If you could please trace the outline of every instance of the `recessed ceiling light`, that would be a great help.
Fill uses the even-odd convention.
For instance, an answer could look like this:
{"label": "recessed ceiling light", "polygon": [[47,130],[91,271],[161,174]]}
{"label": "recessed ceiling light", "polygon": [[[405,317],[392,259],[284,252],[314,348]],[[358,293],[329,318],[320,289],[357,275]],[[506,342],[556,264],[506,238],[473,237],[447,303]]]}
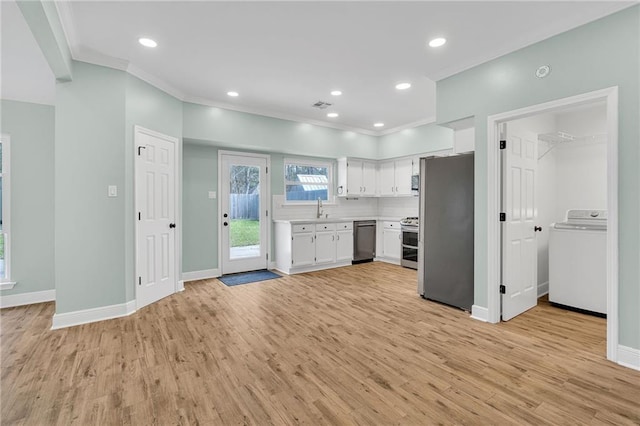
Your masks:
{"label": "recessed ceiling light", "polygon": [[234,91],[231,91],[227,92],[227,95],[231,97],[238,97],[239,95],[239,93]]}
{"label": "recessed ceiling light", "polygon": [[340,90],[333,90],[335,91],[331,91],[331,95],[335,96],[339,96],[343,94],[342,93]]}
{"label": "recessed ceiling light", "polygon": [[335,118],[339,116],[339,114],[334,112],[332,112],[327,114],[327,117],[331,118]]}
{"label": "recessed ceiling light", "polygon": [[404,83],[398,83],[395,87],[396,89],[401,90],[405,90],[411,87],[411,84],[406,82],[402,82]]}
{"label": "recessed ceiling light", "polygon": [[446,39],[441,37],[433,39],[429,42],[429,46],[432,47],[438,47],[442,46],[446,43]]}
{"label": "recessed ceiling light", "polygon": [[139,43],[144,46],[147,47],[153,48],[157,46],[157,42],[149,38],[139,38]]}
{"label": "recessed ceiling light", "polygon": [[379,123],[374,123],[374,127],[383,127],[384,125],[384,123],[378,122]]}

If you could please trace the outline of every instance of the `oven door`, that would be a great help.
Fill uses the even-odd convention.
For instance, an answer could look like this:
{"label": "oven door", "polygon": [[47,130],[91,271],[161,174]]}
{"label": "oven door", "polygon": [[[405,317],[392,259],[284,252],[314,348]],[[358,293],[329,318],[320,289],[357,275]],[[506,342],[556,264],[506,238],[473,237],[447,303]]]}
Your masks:
{"label": "oven door", "polygon": [[402,252],[401,265],[410,268],[417,269],[418,261],[418,234],[417,229],[402,229]]}

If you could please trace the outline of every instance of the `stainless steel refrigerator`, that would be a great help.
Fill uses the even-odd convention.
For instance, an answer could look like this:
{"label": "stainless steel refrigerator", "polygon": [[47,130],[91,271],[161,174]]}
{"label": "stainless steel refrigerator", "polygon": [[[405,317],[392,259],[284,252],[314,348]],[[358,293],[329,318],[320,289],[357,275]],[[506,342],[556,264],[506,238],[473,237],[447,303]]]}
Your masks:
{"label": "stainless steel refrigerator", "polygon": [[474,154],[465,154],[446,157],[429,157],[420,159],[419,220],[418,293],[425,298],[470,311],[473,303],[474,279]]}

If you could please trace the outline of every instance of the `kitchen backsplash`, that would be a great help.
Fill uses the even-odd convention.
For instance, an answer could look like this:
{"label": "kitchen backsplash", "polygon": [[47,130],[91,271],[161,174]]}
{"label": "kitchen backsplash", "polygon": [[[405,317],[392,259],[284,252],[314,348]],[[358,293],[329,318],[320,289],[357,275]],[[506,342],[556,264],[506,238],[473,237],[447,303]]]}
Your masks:
{"label": "kitchen backsplash", "polygon": [[[336,198],[335,204],[324,202],[322,207],[323,215],[329,214],[329,218],[372,217],[379,217],[400,218],[408,216],[417,216],[418,210],[418,197],[394,198],[368,198],[362,197],[355,199]],[[285,204],[284,195],[273,195],[273,218],[289,220],[292,219],[308,219],[316,217],[317,205],[305,205]]]}

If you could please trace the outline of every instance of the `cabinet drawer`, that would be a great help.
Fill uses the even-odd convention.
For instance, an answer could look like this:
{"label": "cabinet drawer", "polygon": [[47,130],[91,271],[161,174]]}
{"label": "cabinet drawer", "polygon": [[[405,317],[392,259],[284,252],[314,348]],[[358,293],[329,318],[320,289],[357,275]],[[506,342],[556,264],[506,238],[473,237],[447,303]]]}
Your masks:
{"label": "cabinet drawer", "polygon": [[311,232],[315,229],[313,224],[298,224],[292,226],[292,232],[294,233]]}
{"label": "cabinet drawer", "polygon": [[353,228],[353,222],[342,222],[336,224],[336,230],[340,231],[341,230],[352,230]]}
{"label": "cabinet drawer", "polygon": [[400,230],[400,223],[398,222],[383,221],[383,228],[386,229],[396,229]]}
{"label": "cabinet drawer", "polygon": [[315,227],[315,231],[335,231],[336,227],[336,224],[334,223],[324,223],[320,224],[316,224]]}

